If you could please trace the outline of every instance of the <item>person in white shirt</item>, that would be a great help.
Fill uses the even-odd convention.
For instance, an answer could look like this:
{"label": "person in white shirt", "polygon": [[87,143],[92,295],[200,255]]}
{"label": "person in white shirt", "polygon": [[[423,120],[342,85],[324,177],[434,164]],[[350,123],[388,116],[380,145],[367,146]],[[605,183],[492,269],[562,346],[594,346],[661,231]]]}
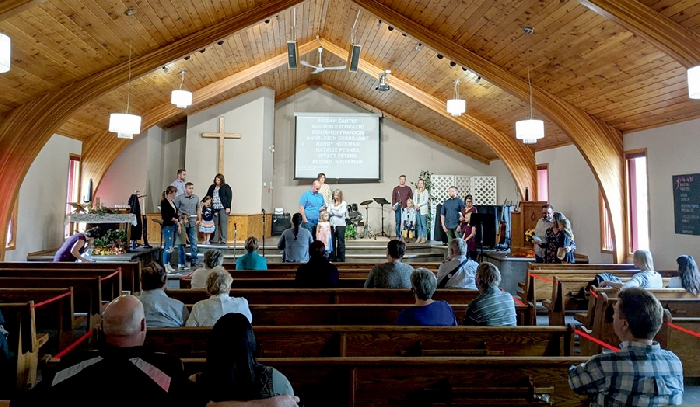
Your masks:
{"label": "person in white shirt", "polygon": [[418,181],[417,188],[414,194],[415,201],[413,202],[417,212],[417,220],[416,231],[417,239],[416,243],[427,243],[427,235],[428,229],[427,220],[429,209],[428,207],[429,203],[429,193],[425,188],[425,184],[424,180],[420,179]]}
{"label": "person in white shirt", "polygon": [[330,216],[330,223],[332,228],[333,248],[331,259],[332,261],[341,262],[345,262],[345,240],[346,220],[348,216],[347,209],[347,205],[343,198],[343,193],[340,189],[336,189],[333,193],[333,199],[328,205],[328,209]]}
{"label": "person in white shirt", "polygon": [[207,279],[207,291],[210,295],[210,298],[198,302],[194,305],[191,313],[186,323],[186,326],[213,326],[218,320],[222,316],[228,313],[239,313],[244,315],[252,325],[252,314],[249,308],[248,301],[244,298],[237,298],[229,296],[233,279],[229,272],[223,271],[215,271],[210,273]]}
{"label": "person in white shirt", "polygon": [[326,182],[326,177],[324,173],[318,173],[317,179],[321,185],[319,189],[319,193],[323,196],[326,207],[330,206],[333,199],[332,194],[331,188]]}
{"label": "person in white shirt", "polygon": [[544,253],[545,249],[538,244],[546,242],[546,233],[547,229],[551,228],[553,224],[553,207],[549,204],[542,205],[542,218],[539,219],[535,227],[534,243],[535,261],[537,263],[544,263]]}
{"label": "person in white shirt", "polygon": [[476,271],[479,265],[477,262],[467,257],[467,243],[462,239],[455,239],[450,243],[449,250],[450,259],[442,264],[439,268],[437,276],[438,288],[460,288],[476,290]]}

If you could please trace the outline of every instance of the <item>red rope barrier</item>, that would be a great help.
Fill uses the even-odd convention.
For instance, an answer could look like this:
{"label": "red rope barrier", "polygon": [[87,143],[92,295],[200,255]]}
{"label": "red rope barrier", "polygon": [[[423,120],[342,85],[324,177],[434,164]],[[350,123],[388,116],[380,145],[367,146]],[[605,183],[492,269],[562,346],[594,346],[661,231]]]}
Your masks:
{"label": "red rope barrier", "polygon": [[113,277],[121,272],[121,269],[117,269],[116,271],[109,275],[102,278],[101,277],[101,281],[104,281],[108,279]]}
{"label": "red rope barrier", "polygon": [[598,295],[593,288],[591,288],[589,292],[590,292],[590,294],[594,296],[596,299],[600,297]]}
{"label": "red rope barrier", "polygon": [[39,307],[58,300],[71,294],[71,291],[69,291],[65,293],[38,303],[33,304],[33,308],[37,308]]}
{"label": "red rope barrier", "polygon": [[56,355],[55,354],[54,358],[59,359],[64,356],[69,352],[71,351],[78,345],[92,335],[93,331],[93,329],[91,329],[80,338],[60,352]]}
{"label": "red rope barrier", "polygon": [[690,335],[700,338],[700,333],[693,331],[675,324],[669,322],[666,324],[670,327]]}
{"label": "red rope barrier", "polygon": [[514,300],[517,305],[525,306],[525,302],[524,304],[522,301],[515,297],[513,297]]}
{"label": "red rope barrier", "polygon": [[537,279],[551,283],[554,283],[554,281],[550,279],[543,277],[540,276],[536,274],[532,273],[530,273],[531,276]]}
{"label": "red rope barrier", "polygon": [[574,332],[580,336],[593,342],[606,348],[615,352],[619,352],[620,350],[619,348],[615,347],[604,342],[594,337],[593,337],[582,331],[574,328]]}

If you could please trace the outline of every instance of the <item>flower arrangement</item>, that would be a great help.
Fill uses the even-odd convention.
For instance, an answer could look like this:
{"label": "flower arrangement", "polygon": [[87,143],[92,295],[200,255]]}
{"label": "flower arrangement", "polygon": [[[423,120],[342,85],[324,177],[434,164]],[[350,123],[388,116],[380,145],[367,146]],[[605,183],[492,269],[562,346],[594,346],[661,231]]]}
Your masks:
{"label": "flower arrangement", "polygon": [[126,240],[127,234],[125,230],[119,229],[111,229],[106,232],[104,236],[95,239],[94,244],[95,247],[92,255],[112,255],[125,253]]}
{"label": "flower arrangement", "polygon": [[535,235],[535,230],[534,228],[532,229],[528,229],[525,233],[525,242],[528,243],[533,243],[533,238]]}

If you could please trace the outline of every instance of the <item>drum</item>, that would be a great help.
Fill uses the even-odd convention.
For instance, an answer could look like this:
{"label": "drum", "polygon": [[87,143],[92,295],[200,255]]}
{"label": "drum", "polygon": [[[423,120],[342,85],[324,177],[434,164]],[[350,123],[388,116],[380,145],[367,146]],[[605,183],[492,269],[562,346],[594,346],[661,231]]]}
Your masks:
{"label": "drum", "polygon": [[352,208],[351,212],[358,212],[358,205],[357,203],[353,203],[351,206]]}

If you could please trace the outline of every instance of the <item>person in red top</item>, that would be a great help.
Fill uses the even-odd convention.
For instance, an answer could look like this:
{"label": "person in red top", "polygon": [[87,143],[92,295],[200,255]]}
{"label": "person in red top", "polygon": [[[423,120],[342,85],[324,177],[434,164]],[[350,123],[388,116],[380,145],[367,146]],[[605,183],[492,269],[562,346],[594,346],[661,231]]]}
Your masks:
{"label": "person in red top", "polygon": [[395,214],[395,231],[397,239],[401,239],[401,229],[402,209],[407,207],[406,203],[409,198],[413,200],[413,192],[411,188],[406,185],[406,175],[400,175],[399,180],[399,185],[395,187],[392,192],[392,203]]}

